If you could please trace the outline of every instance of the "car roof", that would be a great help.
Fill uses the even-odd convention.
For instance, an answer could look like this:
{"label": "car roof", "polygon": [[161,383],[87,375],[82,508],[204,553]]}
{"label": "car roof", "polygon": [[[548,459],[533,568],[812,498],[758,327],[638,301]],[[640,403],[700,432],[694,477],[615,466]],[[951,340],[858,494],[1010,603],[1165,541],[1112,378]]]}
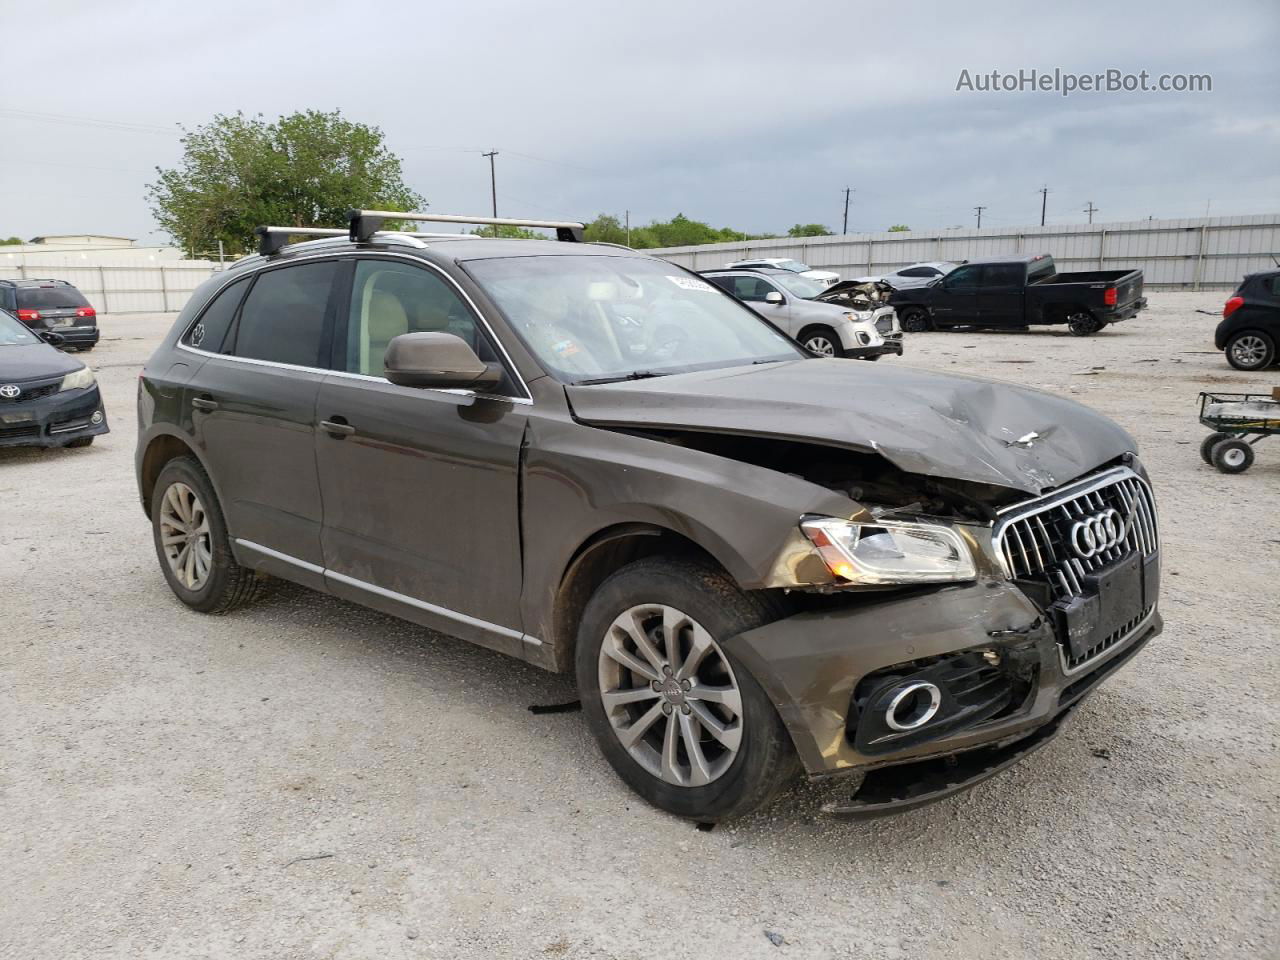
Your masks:
{"label": "car roof", "polygon": [[1,283],[16,287],[29,287],[61,284],[59,285],[72,286],[68,281],[50,278],[45,279],[35,278],[24,278],[22,279],[10,279],[0,280]]}
{"label": "car roof", "polygon": [[990,256],[971,259],[964,265],[987,264],[1007,264],[1011,263],[1030,264],[1040,261],[1051,259],[1051,255],[1047,254],[1029,255]]}

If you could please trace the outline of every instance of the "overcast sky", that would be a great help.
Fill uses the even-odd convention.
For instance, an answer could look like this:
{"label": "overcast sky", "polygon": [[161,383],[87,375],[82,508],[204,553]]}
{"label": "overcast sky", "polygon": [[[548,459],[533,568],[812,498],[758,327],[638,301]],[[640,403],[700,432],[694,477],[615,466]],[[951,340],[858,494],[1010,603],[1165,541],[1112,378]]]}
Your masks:
{"label": "overcast sky", "polygon": [[[1083,223],[1088,200],[1105,220],[1280,212],[1280,5],[1273,0],[1145,1],[1131,4],[779,3],[648,0],[543,3],[526,0],[152,3],[0,0],[5,40],[0,120],[0,234],[105,233],[161,242],[143,195],[155,168],[179,161],[178,124],[193,126],[220,112],[262,113],[269,118],[304,108],[331,109],[383,129],[410,182],[439,213],[483,213],[489,209],[489,167],[479,152],[497,148],[499,214],[584,219],[630,209],[633,224],[685,215],[758,233],[813,221],[840,228],[844,186],[854,187],[849,231],[973,225],[973,205],[985,204],[984,226],[1038,222],[1041,184],[1048,184],[1049,223]],[[957,93],[960,74],[1056,68],[1082,74],[1107,70],[1212,74],[1210,93]]]}

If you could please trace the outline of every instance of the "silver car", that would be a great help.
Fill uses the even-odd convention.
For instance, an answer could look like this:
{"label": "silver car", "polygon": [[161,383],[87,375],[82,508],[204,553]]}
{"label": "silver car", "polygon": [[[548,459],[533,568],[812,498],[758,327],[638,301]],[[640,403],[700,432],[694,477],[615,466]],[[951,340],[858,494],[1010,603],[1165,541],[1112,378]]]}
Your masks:
{"label": "silver car", "polygon": [[751,306],[764,317],[813,352],[821,355],[876,360],[885,354],[902,355],[902,337],[893,306],[886,305],[869,310],[852,309],[848,306],[812,301],[827,288],[787,270],[762,268],[702,272],[705,278]]}
{"label": "silver car", "polygon": [[815,269],[800,261],[788,258],[755,258],[726,264],[725,269],[774,269],[787,271],[804,277],[820,284],[824,287],[832,285],[841,279],[839,273]]}
{"label": "silver car", "polygon": [[961,262],[943,261],[930,261],[911,264],[889,273],[856,278],[856,282],[884,282],[899,290],[922,287],[946,275],[959,266]]}

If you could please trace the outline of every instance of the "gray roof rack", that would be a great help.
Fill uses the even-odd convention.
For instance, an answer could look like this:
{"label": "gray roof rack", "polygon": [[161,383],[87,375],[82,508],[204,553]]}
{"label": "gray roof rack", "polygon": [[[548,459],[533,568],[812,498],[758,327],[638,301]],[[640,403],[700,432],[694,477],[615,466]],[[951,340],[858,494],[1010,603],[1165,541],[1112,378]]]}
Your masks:
{"label": "gray roof rack", "polygon": [[334,237],[344,236],[348,234],[347,230],[328,228],[273,226],[257,226],[253,232],[259,237],[259,253],[264,256],[270,256],[279,252],[288,242],[291,236]]}
{"label": "gray roof rack", "polygon": [[350,223],[349,237],[354,242],[368,242],[387,220],[405,220],[423,222],[551,228],[556,230],[557,239],[569,242],[583,242],[584,224],[580,222],[499,218],[478,216],[466,216],[373,210],[361,210],[352,209],[346,214]]}

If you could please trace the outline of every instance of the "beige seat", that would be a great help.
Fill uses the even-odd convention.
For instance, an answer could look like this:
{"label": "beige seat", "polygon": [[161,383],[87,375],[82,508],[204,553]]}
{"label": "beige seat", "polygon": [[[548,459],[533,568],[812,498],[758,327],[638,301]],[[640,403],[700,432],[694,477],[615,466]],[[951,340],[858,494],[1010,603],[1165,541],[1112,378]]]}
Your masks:
{"label": "beige seat", "polygon": [[369,296],[366,318],[367,351],[362,358],[362,372],[379,377],[385,372],[384,359],[387,348],[393,338],[409,332],[409,319],[403,304],[395,294],[375,288]]}

